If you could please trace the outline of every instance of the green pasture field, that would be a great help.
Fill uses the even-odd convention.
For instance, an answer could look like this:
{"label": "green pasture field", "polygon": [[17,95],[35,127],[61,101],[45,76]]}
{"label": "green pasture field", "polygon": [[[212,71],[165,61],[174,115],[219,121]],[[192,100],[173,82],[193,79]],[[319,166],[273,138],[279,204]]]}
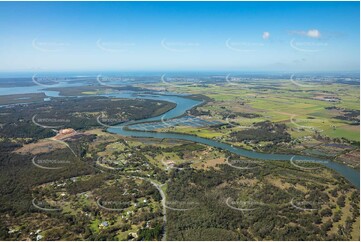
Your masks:
{"label": "green pasture field", "polygon": [[[179,86],[175,87],[161,83],[164,87],[171,91],[193,94],[202,94],[208,96],[214,100],[211,105],[205,105],[199,109],[210,110],[215,119],[219,119],[218,113],[225,112],[224,108],[231,113],[239,108],[244,108],[238,103],[242,102],[250,109],[249,113],[255,113],[263,116],[260,118],[249,119],[243,118],[237,118],[231,121],[238,122],[242,125],[249,125],[253,123],[268,120],[275,122],[283,122],[290,128],[299,128],[303,126],[308,126],[303,131],[295,132],[291,132],[293,138],[299,137],[299,134],[310,135],[316,130],[331,138],[345,138],[354,141],[360,141],[358,126],[353,126],[348,122],[343,120],[335,119],[335,114],[331,111],[324,108],[333,106],[348,110],[360,110],[359,101],[359,88],[356,86],[335,83],[326,85],[321,85],[318,83],[300,83],[310,86],[303,87],[297,86],[289,80],[284,79],[282,80],[263,80],[251,81],[250,84],[233,85],[226,82],[214,84],[208,84],[206,87],[202,86]],[[225,131],[217,131],[210,129],[203,129],[188,127],[175,127],[173,131],[179,132],[190,133],[209,138],[220,136],[220,132],[224,134]],[[323,100],[314,100],[320,97],[325,97],[332,96],[341,100],[337,102],[331,102]],[[297,122],[298,126],[291,122],[292,116]]]}

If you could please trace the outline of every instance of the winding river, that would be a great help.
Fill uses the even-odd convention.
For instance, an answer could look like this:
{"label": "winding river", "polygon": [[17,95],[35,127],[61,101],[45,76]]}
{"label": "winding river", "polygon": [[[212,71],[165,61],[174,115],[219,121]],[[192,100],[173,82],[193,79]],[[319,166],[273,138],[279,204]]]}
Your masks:
{"label": "winding river", "polygon": [[[187,98],[185,96],[168,93],[160,94],[147,94],[128,91],[124,91],[117,93],[113,93],[95,96],[102,96],[123,98],[136,99],[144,99],[161,100],[175,103],[176,107],[162,115],[133,122],[124,123],[113,127],[108,128],[108,132],[119,134],[124,136],[139,137],[146,137],[162,139],[177,139],[195,142],[222,149],[244,157],[263,160],[279,160],[291,162],[293,160],[312,161],[321,163],[327,167],[332,169],[344,177],[359,189],[360,187],[360,174],[358,170],[349,167],[343,164],[334,162],[329,160],[322,160],[313,158],[309,156],[278,154],[269,154],[256,152],[247,150],[237,147],[233,147],[232,145],[213,140],[185,134],[179,134],[159,132],[148,132],[132,129],[132,125],[141,123],[154,122],[162,122],[162,120],[177,118],[182,115],[188,110],[202,103],[201,102]],[[31,93],[35,93],[44,92],[47,97],[60,97],[59,92],[55,91],[47,91],[45,87],[36,85],[29,87],[20,87],[0,88],[0,95]],[[75,83],[77,84],[61,83],[56,87],[81,86],[83,84]],[[128,127],[128,129],[123,128]]]}
{"label": "winding river", "polygon": [[[222,149],[244,157],[263,160],[265,161],[270,160],[278,160],[292,162],[292,160],[306,162],[318,162],[335,171],[344,177],[359,189],[360,187],[360,174],[358,170],[351,168],[346,165],[328,160],[323,160],[307,156],[287,154],[269,154],[256,152],[247,150],[214,140],[199,137],[191,135],[160,132],[148,132],[132,129],[132,125],[141,123],[152,122],[162,122],[162,120],[176,118],[184,114],[188,110],[202,103],[200,101],[192,100],[185,97],[168,95],[143,95],[139,96],[133,93],[133,95],[127,95],[127,98],[140,98],[173,102],[177,105],[175,108],[162,115],[156,117],[124,123],[107,129],[108,132],[119,134],[123,136],[134,137],[145,137],[163,139],[176,139],[190,141]],[[124,93],[122,94],[113,94],[108,96],[120,97],[125,98]]]}

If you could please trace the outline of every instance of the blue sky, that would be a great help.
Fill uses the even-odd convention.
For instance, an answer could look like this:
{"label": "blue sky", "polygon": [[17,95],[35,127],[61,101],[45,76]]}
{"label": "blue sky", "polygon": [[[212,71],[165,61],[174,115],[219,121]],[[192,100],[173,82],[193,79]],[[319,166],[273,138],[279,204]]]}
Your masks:
{"label": "blue sky", "polygon": [[359,40],[359,2],[164,2],[0,2],[0,71],[102,71],[106,70],[125,71],[177,71],[182,70],[197,71],[358,71],[360,54]]}

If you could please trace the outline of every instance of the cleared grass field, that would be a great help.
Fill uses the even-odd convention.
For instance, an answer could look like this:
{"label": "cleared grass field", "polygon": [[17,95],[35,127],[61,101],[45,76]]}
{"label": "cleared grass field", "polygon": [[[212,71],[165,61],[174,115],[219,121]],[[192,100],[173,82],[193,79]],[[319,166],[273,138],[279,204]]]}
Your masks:
{"label": "cleared grass field", "polygon": [[[205,86],[179,86],[175,87],[162,83],[163,87],[170,91],[193,94],[200,94],[208,96],[214,100],[212,103],[204,106],[198,109],[211,111],[212,117],[216,120],[224,122],[219,114],[226,112],[232,113],[237,112],[245,112],[258,114],[263,116],[260,118],[249,119],[237,118],[231,121],[240,123],[240,125],[250,125],[255,122],[269,120],[273,122],[281,122],[286,124],[290,128],[299,130],[290,132],[293,138],[312,135],[318,130],[324,136],[332,138],[345,138],[352,141],[360,141],[359,125],[353,125],[348,121],[336,119],[337,113],[325,108],[334,107],[347,110],[360,110],[359,101],[359,87],[345,84],[339,84],[335,83],[325,85],[321,83],[314,83],[306,87],[300,86],[288,79],[272,80],[260,80],[237,84],[227,83],[225,78],[224,82],[208,84]],[[211,138],[229,134],[229,132],[225,130],[218,131],[210,129],[186,127],[176,127],[171,131],[195,134],[207,138]],[[328,101],[327,97],[335,97],[337,101]],[[293,116],[295,121],[291,121]]]}

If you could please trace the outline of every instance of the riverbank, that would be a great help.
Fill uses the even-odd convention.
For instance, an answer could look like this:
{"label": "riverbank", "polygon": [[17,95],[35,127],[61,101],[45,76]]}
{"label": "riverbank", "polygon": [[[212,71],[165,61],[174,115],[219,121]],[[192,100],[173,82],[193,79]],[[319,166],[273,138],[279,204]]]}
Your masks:
{"label": "riverbank", "polygon": [[[115,128],[109,128],[107,132],[115,133],[123,136],[138,137],[147,138],[145,137],[164,139],[177,139],[190,141],[207,145],[225,150],[238,155],[254,159],[267,160],[277,160],[290,162],[293,159],[308,162],[321,163],[325,166],[335,171],[344,177],[356,187],[360,189],[360,173],[357,171],[345,165],[328,160],[322,160],[315,157],[291,154],[271,154],[259,153],[254,151],[250,151],[235,147],[229,144],[224,143],[191,135],[186,134],[166,133],[145,131],[133,130],[126,128],[129,124],[125,123]],[[161,117],[167,116],[167,119],[179,117],[180,115],[166,115],[167,113],[159,117],[160,116],[150,119],[139,120],[136,122],[132,122],[131,125],[152,121],[161,121]],[[177,114],[181,113],[183,115],[195,105],[190,106],[181,105],[185,103],[177,103],[177,107],[172,110],[177,110]],[[177,101],[186,101],[185,98],[178,98]],[[180,110],[180,105],[184,109]]]}

